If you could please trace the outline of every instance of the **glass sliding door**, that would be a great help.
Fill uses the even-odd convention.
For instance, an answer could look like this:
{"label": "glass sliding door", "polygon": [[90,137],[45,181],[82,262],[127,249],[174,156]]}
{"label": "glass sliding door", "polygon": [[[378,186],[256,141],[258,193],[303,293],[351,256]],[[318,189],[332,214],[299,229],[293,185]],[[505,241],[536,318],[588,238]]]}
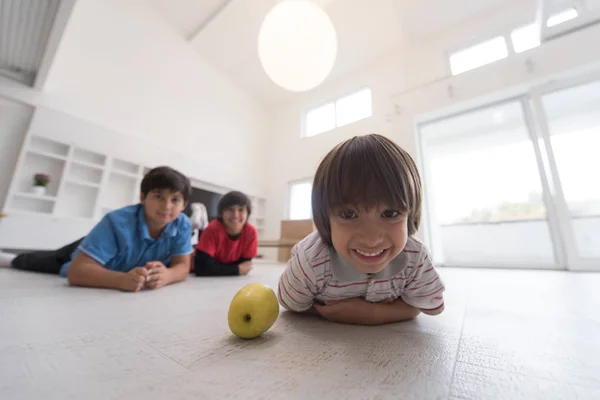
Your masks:
{"label": "glass sliding door", "polygon": [[529,267],[558,268],[545,202],[545,181],[541,181],[539,149],[535,149],[523,108],[523,99],[516,99],[419,125],[420,149],[425,185],[426,205],[429,239],[436,262],[450,266],[513,267]]}
{"label": "glass sliding door", "polygon": [[538,102],[543,110],[540,117],[545,119],[544,129],[551,148],[550,159],[554,166],[563,210],[563,229],[567,236],[567,250],[570,266],[576,269],[580,264],[600,265],[600,177],[600,95],[600,80],[541,95]]}

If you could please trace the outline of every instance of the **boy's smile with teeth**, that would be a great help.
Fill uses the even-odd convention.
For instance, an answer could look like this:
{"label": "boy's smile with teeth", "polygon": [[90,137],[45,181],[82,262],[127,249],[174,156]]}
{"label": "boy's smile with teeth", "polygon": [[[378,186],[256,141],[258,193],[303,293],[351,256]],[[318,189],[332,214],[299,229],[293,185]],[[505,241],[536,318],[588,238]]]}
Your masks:
{"label": "boy's smile with teeth", "polygon": [[387,249],[383,249],[375,252],[367,252],[356,249],[354,250],[361,255],[369,257],[371,257],[377,256],[384,252]]}

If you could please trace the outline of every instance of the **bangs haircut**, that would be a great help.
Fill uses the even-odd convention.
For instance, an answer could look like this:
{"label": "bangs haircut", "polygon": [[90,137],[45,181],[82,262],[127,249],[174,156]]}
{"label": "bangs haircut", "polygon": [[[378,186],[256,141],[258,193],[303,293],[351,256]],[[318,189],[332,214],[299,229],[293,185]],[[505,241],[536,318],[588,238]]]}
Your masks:
{"label": "bangs haircut", "polygon": [[161,190],[166,189],[173,193],[179,192],[182,194],[185,204],[189,201],[192,192],[190,180],[184,175],[178,171],[168,166],[161,166],[152,169],[145,175],[141,183],[140,191],[143,193],[144,197],[148,195],[148,193],[154,190]]}
{"label": "bangs haircut", "polygon": [[408,236],[414,235],[419,228],[421,216],[422,190],[421,180],[415,163],[410,155],[398,145],[384,136],[376,134],[354,137],[340,144],[329,152],[318,167],[313,183],[312,198],[312,208],[314,221],[321,237],[327,244],[332,245],[329,218],[339,207],[349,206],[368,209],[381,206],[407,213]]}
{"label": "bangs haircut", "polygon": [[245,194],[241,192],[237,191],[232,191],[225,194],[221,199],[218,204],[218,218],[222,221],[223,212],[227,209],[234,206],[239,206],[246,207],[248,214],[248,218],[251,214],[252,210],[252,204],[250,198]]}

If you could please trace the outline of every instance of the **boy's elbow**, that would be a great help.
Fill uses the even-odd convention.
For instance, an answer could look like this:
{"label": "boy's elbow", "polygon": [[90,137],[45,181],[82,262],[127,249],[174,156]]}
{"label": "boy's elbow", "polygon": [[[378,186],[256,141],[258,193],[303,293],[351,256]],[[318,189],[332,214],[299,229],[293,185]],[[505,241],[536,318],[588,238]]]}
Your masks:
{"label": "boy's elbow", "polygon": [[70,266],[69,267],[66,272],[66,277],[69,284],[73,286],[80,286],[81,282],[80,277],[79,265],[74,264]]}
{"label": "boy's elbow", "polygon": [[441,314],[444,311],[445,307],[443,303],[442,305],[434,309],[421,309],[420,311],[427,315],[434,316]]}

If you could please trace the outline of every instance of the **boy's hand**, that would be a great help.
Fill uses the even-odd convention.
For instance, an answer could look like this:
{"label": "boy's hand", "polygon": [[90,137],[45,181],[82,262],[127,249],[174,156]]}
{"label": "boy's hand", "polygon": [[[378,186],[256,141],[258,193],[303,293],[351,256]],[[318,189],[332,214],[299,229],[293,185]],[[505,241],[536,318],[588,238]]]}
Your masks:
{"label": "boy's hand", "polygon": [[149,271],[143,267],[136,267],[123,275],[120,289],[125,291],[136,292],[140,290],[144,285],[149,275]]}
{"label": "boy's hand", "polygon": [[148,279],[144,286],[149,289],[157,289],[162,287],[169,283],[169,270],[162,262],[158,261],[154,261],[152,262],[148,262],[145,267],[149,274]]}
{"label": "boy's hand", "polygon": [[322,305],[315,303],[314,307],[319,314],[324,318],[332,322],[349,323],[359,323],[368,312],[373,303],[371,303],[361,298],[352,298],[336,301],[325,301],[325,305]]}
{"label": "boy's hand", "polygon": [[239,275],[246,275],[250,272],[253,267],[252,262],[250,261],[246,261],[239,264]]}

